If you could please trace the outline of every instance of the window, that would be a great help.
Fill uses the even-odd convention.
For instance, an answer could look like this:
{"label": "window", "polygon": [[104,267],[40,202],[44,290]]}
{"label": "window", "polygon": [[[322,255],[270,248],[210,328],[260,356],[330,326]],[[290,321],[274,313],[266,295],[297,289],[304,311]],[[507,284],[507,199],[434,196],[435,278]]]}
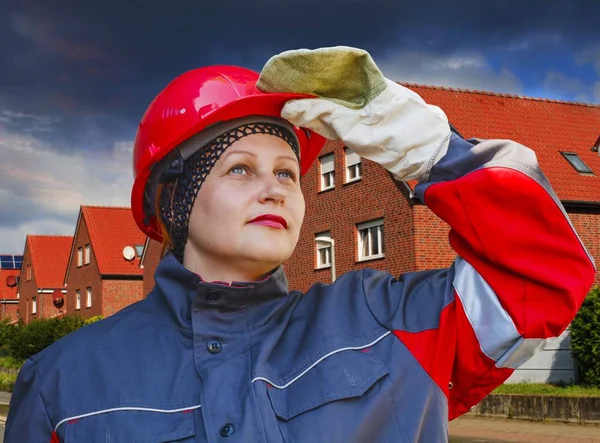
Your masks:
{"label": "window", "polygon": [[345,157],[346,179],[346,183],[353,182],[361,179],[361,160],[358,154],[355,153],[349,149],[345,147]]}
{"label": "window", "polygon": [[92,291],[91,287],[87,287],[87,295],[86,304],[86,308],[90,308],[92,305]]}
{"label": "window", "polygon": [[32,271],[31,266],[29,263],[26,268],[26,281],[31,281],[32,279]]}
{"label": "window", "polygon": [[324,156],[319,159],[320,166],[321,184],[320,190],[322,191],[334,188],[334,154],[329,154]]}
{"label": "window", "polygon": [[136,252],[137,257],[141,257],[143,253],[144,249],[144,245],[141,245],[137,244],[135,245],[134,245]]}
{"label": "window", "polygon": [[[332,244],[324,241],[316,241],[316,259],[318,269],[323,268],[328,268],[331,266]],[[315,235],[315,239],[320,238],[325,238],[330,240],[331,236],[330,232],[323,232]]]}
{"label": "window", "polygon": [[80,290],[76,290],[76,305],[75,309],[78,310],[82,309],[81,308],[81,295]]}
{"label": "window", "polygon": [[83,264],[83,251],[82,247],[78,247],[77,252],[77,267],[81,267]]}
{"label": "window", "polygon": [[571,153],[561,152],[561,153],[569,163],[577,172],[587,174],[593,174],[593,172],[579,157],[577,153]]}
{"label": "window", "polygon": [[368,222],[357,225],[358,241],[358,260],[367,260],[376,258],[380,258],[384,256],[384,248],[383,223],[383,219],[380,219]]}
{"label": "window", "polygon": [[90,264],[91,256],[91,249],[90,244],[86,244],[85,246],[84,263],[85,265],[89,265]]}
{"label": "window", "polygon": [[31,313],[33,314],[37,314],[37,297],[33,297],[32,300],[32,308]]}

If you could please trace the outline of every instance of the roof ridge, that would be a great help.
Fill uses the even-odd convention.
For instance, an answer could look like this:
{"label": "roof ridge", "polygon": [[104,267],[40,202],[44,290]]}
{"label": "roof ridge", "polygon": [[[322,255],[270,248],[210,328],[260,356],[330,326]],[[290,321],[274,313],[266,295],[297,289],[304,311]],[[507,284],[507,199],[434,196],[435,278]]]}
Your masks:
{"label": "roof ridge", "polygon": [[131,207],[123,206],[112,206],[92,205],[83,205],[80,207],[85,208],[104,209],[122,209],[131,210]]}
{"label": "roof ridge", "polygon": [[[44,234],[28,234],[27,236],[31,238],[34,237],[53,238],[73,238],[73,236],[71,235],[64,235]],[[21,254],[13,254],[16,255],[23,255]],[[6,255],[5,254],[2,254],[2,255]],[[7,255],[9,255],[10,254],[6,254]]]}
{"label": "roof ridge", "polygon": [[457,92],[476,94],[523,100],[537,101],[551,103],[563,104],[595,108],[600,108],[600,104],[596,104],[581,102],[569,101],[536,97],[521,95],[504,93],[500,93],[489,91],[469,89],[457,88],[446,86],[430,85],[414,83],[397,82],[397,83],[409,88],[414,87]]}

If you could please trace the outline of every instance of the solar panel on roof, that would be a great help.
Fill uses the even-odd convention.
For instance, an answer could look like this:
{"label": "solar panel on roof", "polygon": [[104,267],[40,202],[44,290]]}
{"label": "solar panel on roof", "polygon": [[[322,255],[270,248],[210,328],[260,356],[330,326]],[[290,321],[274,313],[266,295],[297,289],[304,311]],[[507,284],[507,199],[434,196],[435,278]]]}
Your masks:
{"label": "solar panel on roof", "polygon": [[22,265],[23,257],[22,255],[0,255],[0,269],[21,269]]}

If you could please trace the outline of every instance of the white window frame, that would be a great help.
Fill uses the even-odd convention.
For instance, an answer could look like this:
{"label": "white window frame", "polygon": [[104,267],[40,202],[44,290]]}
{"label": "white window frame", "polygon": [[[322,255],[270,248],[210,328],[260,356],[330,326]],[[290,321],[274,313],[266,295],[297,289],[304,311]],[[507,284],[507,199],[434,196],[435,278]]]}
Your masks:
{"label": "white window frame", "polygon": [[78,247],[77,250],[77,267],[79,267],[83,266],[83,249],[82,247]]}
{"label": "white window frame", "polygon": [[86,244],[84,248],[84,265],[89,265],[91,260],[91,246],[90,244]]}
{"label": "white window frame", "polygon": [[76,303],[75,310],[80,310],[81,308],[81,292],[78,288],[75,292],[76,292]]}
{"label": "white window frame", "polygon": [[[320,241],[315,241],[316,245],[316,269],[324,269],[331,268],[332,250],[332,244]],[[331,232],[327,231],[315,235],[315,238],[320,237],[325,237],[331,240]],[[326,262],[321,259],[321,254],[323,251],[326,258]]]}
{"label": "white window frame", "polygon": [[92,289],[91,287],[87,287],[86,290],[86,308],[91,308],[92,306]]}
{"label": "white window frame", "polygon": [[32,315],[36,315],[37,313],[37,297],[32,297],[32,306],[31,311]]}
{"label": "white window frame", "polygon": [[[335,158],[334,153],[330,153],[320,157],[319,160],[320,182],[320,191],[324,191],[335,188]],[[328,185],[326,184],[327,178],[329,178],[330,184]]]}
{"label": "white window frame", "polygon": [[[349,183],[361,180],[362,176],[362,167],[361,160],[360,156],[349,149],[345,147],[344,151],[345,155],[345,182]],[[354,171],[355,177],[350,177]]]}
{"label": "white window frame", "polygon": [[[384,222],[382,218],[362,223],[356,225],[357,230],[358,261],[364,261],[381,258],[385,257],[384,250]],[[378,246],[373,254],[373,241],[376,241]],[[368,254],[363,254],[365,246],[368,248]],[[368,246],[364,244],[364,240],[368,242]]]}

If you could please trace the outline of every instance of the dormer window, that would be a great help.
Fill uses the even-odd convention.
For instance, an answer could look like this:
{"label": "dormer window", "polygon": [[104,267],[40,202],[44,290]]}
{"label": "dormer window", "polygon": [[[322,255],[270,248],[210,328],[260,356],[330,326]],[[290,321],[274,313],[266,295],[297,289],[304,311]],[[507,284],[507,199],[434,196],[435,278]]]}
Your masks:
{"label": "dormer window", "polygon": [[593,172],[583,161],[576,153],[560,152],[563,156],[576,171],[583,174],[593,174]]}

